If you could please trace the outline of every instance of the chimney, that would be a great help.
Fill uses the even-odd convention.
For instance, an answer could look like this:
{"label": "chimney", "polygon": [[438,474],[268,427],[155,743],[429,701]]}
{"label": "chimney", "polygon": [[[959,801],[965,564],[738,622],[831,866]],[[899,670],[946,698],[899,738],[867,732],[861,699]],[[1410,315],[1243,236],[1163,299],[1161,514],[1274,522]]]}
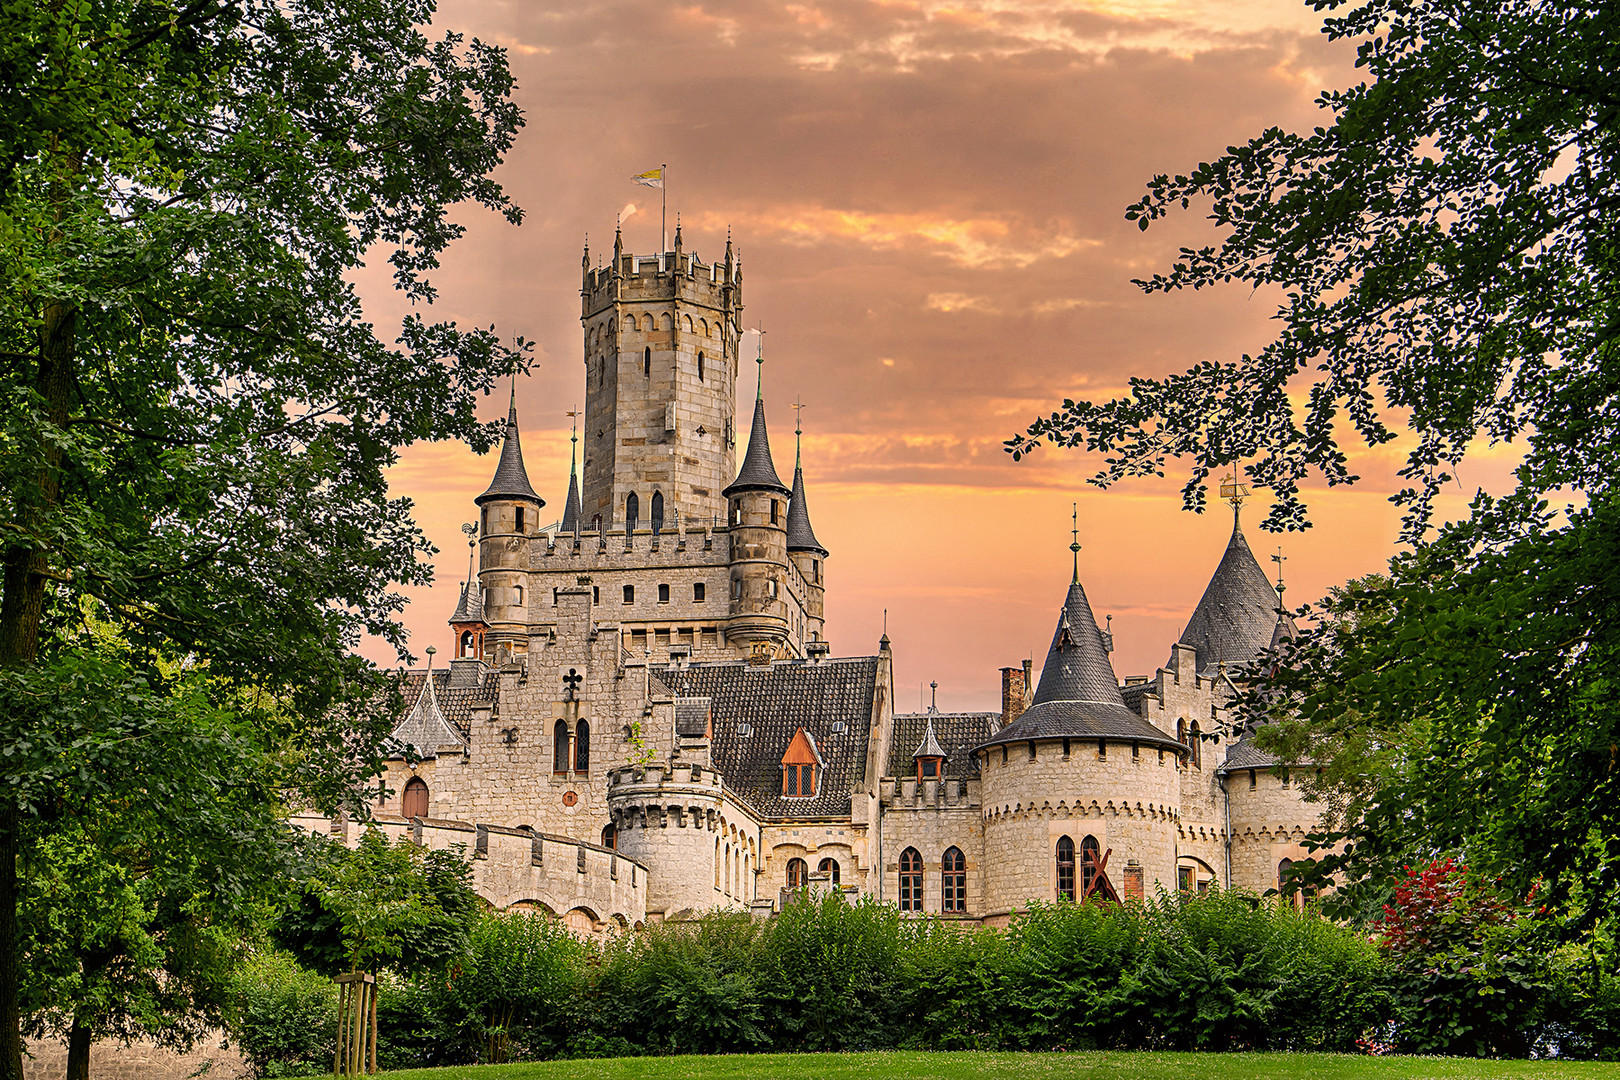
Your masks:
{"label": "chimney", "polygon": [[1000,728],[1004,729],[1016,720],[1026,707],[1026,674],[1024,670],[1016,667],[1006,667],[1001,669],[1002,683],[1002,707]]}
{"label": "chimney", "polygon": [[1023,707],[1026,708],[1031,704],[1035,688],[1032,675],[1032,658],[1027,658],[1022,662],[1023,674],[1022,688],[1023,692]]}

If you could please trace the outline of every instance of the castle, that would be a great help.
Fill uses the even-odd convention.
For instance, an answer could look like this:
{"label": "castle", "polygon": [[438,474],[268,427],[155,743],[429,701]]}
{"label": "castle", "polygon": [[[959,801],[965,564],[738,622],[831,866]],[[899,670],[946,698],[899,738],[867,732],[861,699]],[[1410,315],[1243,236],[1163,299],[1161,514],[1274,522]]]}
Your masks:
{"label": "castle", "polygon": [[[494,906],[548,909],[584,933],[688,916],[719,907],[767,913],[803,894],[873,895],[907,910],[1001,925],[1032,900],[1146,897],[1156,890],[1275,889],[1317,818],[1278,763],[1229,730],[1227,707],[1261,651],[1294,629],[1238,526],[1163,669],[1120,683],[1080,580],[1078,552],[1038,683],[1030,663],[1002,669],[1002,708],[996,713],[895,713],[889,638],[871,656],[832,656],[822,617],[829,555],[812,528],[801,460],[783,484],[768,437],[762,361],[745,456],[737,465],[732,401],[739,372],[743,275],[729,242],[723,260],[704,264],[676,231],[673,250],[649,257],[625,253],[617,236],[609,265],[581,268],[586,405],[561,519],[549,520],[524,467],[515,402],[491,485],[477,497],[476,560],[450,619],[455,645],[448,666],[403,673],[404,706],[376,819],[390,834],[471,851],[476,887]],[[302,823],[348,834],[348,821]]]}

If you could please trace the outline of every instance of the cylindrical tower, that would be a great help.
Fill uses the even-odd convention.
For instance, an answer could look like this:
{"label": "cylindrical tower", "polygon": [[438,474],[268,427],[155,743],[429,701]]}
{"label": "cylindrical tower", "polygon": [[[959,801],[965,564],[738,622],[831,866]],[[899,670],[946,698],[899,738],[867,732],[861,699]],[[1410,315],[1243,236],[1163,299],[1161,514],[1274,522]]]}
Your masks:
{"label": "cylindrical tower", "polygon": [[1033,703],[1013,722],[975,750],[980,760],[986,851],[1008,852],[999,873],[986,883],[986,911],[1013,911],[1033,900],[1084,899],[1105,855],[1108,882],[1119,899],[1140,899],[1159,886],[1174,890],[1180,761],[1185,748],[1125,706],[1101,634],[1077,576],[1071,584]]}
{"label": "cylindrical tower", "polygon": [[759,643],[774,648],[784,643],[789,633],[787,524],[790,490],[779,480],[770,453],[762,392],[763,356],[759,357],[759,380],[748,450],[736,479],[722,492],[728,501],[727,521],[730,534],[730,595],[725,631],[728,642]]}
{"label": "cylindrical tower", "polygon": [[726,821],[724,792],[720,774],[697,764],[677,763],[617,768],[610,776],[607,799],[614,826],[617,850],[651,868],[647,894],[647,911],[668,917],[699,914],[714,907],[745,906],[752,893],[746,875],[732,871],[745,865],[732,836],[736,823]]}
{"label": "cylindrical tower", "polygon": [[499,646],[506,643],[514,653],[527,650],[527,542],[540,526],[540,509],[546,504],[532,489],[524,466],[520,442],[514,391],[503,446],[495,475],[487,490],[474,500],[480,509],[479,534],[479,581],[484,621],[488,628],[484,638],[485,655],[491,657]]}
{"label": "cylindrical tower", "polygon": [[677,519],[719,521],[726,510],[721,490],[732,475],[736,461],[733,405],[741,324],[741,270],[728,240],[724,261],[706,265],[687,251],[678,225],[673,250],[649,257],[626,254],[617,233],[610,267],[591,269],[587,252],[583,273],[582,316],[586,389],[581,527],[589,531],[602,522],[621,529],[631,515],[641,528],[651,527],[655,500],[669,528]]}

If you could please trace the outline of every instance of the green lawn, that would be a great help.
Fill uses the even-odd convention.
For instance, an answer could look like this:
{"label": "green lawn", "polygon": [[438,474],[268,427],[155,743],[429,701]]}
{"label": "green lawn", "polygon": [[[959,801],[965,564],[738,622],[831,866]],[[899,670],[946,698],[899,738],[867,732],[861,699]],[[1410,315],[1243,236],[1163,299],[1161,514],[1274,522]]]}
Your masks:
{"label": "green lawn", "polygon": [[891,1080],[1167,1080],[1428,1080],[1433,1077],[1448,1080],[1564,1080],[1620,1080],[1620,1063],[1521,1061],[1479,1061],[1468,1059],[1295,1054],[1209,1054],[1086,1052],[1064,1053],[886,1053],[652,1057],[556,1061],[495,1066],[471,1066],[383,1073],[390,1080]]}

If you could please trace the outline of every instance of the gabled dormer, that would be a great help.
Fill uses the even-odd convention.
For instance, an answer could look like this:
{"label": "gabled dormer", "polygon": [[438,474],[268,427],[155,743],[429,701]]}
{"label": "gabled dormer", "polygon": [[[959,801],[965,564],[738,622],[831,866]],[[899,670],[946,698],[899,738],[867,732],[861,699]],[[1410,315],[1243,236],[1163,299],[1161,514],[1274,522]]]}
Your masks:
{"label": "gabled dormer", "polygon": [[801,726],[795,733],[781,759],[782,795],[787,798],[811,798],[817,794],[825,767],[825,761],[815,743],[814,738]]}

